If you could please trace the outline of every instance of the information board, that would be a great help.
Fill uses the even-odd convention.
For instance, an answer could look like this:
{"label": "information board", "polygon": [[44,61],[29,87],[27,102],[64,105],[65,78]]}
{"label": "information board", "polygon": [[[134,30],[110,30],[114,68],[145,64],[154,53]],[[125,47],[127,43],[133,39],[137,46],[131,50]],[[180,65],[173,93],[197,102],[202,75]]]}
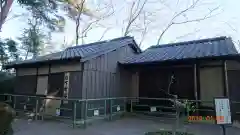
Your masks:
{"label": "information board", "polygon": [[120,111],[120,106],[118,104],[117,109],[117,111]]}
{"label": "information board", "polygon": [[94,116],[98,116],[99,114],[99,110],[94,110]]}
{"label": "information board", "polygon": [[227,124],[231,124],[232,122],[231,118],[230,103],[228,98],[215,98],[214,100],[215,104],[216,118],[216,124],[220,124],[222,125]]}
{"label": "information board", "polygon": [[150,111],[152,112],[156,112],[157,111],[156,107],[150,107]]}
{"label": "information board", "polygon": [[60,116],[60,109],[56,109],[56,116]]}

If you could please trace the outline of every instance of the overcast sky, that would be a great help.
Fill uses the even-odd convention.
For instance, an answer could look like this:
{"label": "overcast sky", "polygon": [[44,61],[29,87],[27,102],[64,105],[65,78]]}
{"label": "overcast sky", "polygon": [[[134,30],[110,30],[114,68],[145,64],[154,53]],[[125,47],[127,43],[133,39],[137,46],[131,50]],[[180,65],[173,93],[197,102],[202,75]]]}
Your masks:
{"label": "overcast sky", "polygon": [[[231,36],[236,42],[239,38],[240,40],[238,31],[240,31],[240,7],[239,9],[240,1],[238,0],[203,0],[199,7],[187,14],[188,18],[200,17],[205,15],[209,10],[215,7],[219,7],[214,13],[218,15],[206,20],[196,23],[190,23],[182,25],[176,25],[170,28],[166,33],[161,41],[162,44],[181,41],[215,37],[216,36]],[[143,49],[156,44],[159,34],[166,26],[173,15],[174,11],[180,11],[189,4],[189,0],[180,0],[177,6],[176,4],[176,0],[166,0],[166,5],[154,3],[149,3],[145,9],[147,11],[151,12],[157,9],[161,9],[159,12],[150,18],[154,20],[154,22],[149,29],[149,34],[147,34],[142,46]],[[103,39],[105,40],[122,36],[122,29],[124,26],[123,20],[126,19],[130,7],[129,4],[133,0],[127,0],[127,2],[120,2],[120,0],[112,0],[115,7],[116,13],[112,17],[105,20],[103,22],[106,26],[111,28],[106,34]],[[26,18],[19,18],[7,21],[3,26],[1,36],[5,38],[12,38],[14,39],[20,35],[24,27],[27,27],[26,22]],[[65,35],[67,41],[71,43],[75,36],[74,29],[74,23],[69,20],[63,33],[53,34],[53,43],[56,44],[56,50],[58,50],[63,41]],[[95,28],[89,32],[88,37],[85,39],[86,43],[97,41],[101,36],[103,32],[106,28]],[[18,14],[25,11],[15,2],[9,16],[11,16],[14,14]],[[140,37],[138,33],[132,33],[131,35],[135,37],[136,41],[138,42],[140,41]],[[101,1],[94,0],[95,4],[96,3]],[[157,1],[164,1],[162,0],[154,0]],[[94,4],[90,5],[91,8]]]}

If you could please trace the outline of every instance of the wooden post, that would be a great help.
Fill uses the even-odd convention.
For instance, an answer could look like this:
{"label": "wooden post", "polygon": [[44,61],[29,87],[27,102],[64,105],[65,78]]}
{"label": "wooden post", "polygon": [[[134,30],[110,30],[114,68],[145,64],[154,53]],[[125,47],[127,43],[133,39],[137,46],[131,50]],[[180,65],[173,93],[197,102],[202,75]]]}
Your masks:
{"label": "wooden post", "polygon": [[223,75],[224,83],[223,81],[224,85],[224,96],[230,97],[229,96],[229,91],[228,80],[227,67],[226,60],[224,60],[223,63]]}
{"label": "wooden post", "polygon": [[197,86],[198,88],[197,83],[197,64],[194,64],[194,88],[195,100],[198,100],[198,93]]}
{"label": "wooden post", "polygon": [[[198,66],[195,62],[194,66],[194,70],[193,68],[194,72],[194,90],[195,100],[198,100],[199,100],[198,96],[199,97],[198,93],[199,95],[198,91],[200,90],[198,90],[199,86],[198,88],[199,83],[197,82],[199,81],[198,78],[199,80],[198,72],[197,68],[198,69],[197,65]],[[199,109],[199,102],[197,101],[196,104],[196,109]],[[198,110],[197,113],[196,111],[197,115],[199,114]]]}

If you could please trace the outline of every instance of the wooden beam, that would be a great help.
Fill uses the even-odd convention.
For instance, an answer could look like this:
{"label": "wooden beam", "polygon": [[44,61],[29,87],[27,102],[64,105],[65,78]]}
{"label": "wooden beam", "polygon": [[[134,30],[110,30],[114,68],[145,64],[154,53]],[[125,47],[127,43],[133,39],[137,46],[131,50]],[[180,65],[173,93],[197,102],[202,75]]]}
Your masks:
{"label": "wooden beam", "polygon": [[51,64],[49,64],[48,69],[48,75],[47,73],[48,79],[47,87],[47,91],[46,95],[47,95],[50,89],[49,84],[51,71]]}
{"label": "wooden beam", "polygon": [[198,100],[198,92],[197,79],[198,79],[197,76],[197,64],[194,64],[194,70],[193,68],[194,72],[193,70],[194,74],[194,89],[195,99]]}
{"label": "wooden beam", "polygon": [[39,72],[38,74],[39,70],[38,72],[39,68],[37,66],[36,71],[36,81],[35,94],[37,94],[37,90],[38,82],[38,76]]}
{"label": "wooden beam", "polygon": [[223,62],[223,76],[224,90],[224,96],[225,96],[229,97],[229,92],[228,79],[227,68],[227,64],[225,59]]}
{"label": "wooden beam", "polygon": [[[200,89],[199,91],[200,86],[198,85],[200,85],[199,81],[200,83],[199,72],[199,66],[198,68],[199,65],[195,63],[194,66],[193,70],[194,74],[194,88],[195,100],[199,100],[200,98]],[[196,102],[196,108],[199,109],[200,103],[198,102]],[[195,112],[198,114],[196,115],[199,115],[199,111]]]}
{"label": "wooden beam", "polygon": [[201,65],[200,68],[211,68],[222,67],[224,65]]}

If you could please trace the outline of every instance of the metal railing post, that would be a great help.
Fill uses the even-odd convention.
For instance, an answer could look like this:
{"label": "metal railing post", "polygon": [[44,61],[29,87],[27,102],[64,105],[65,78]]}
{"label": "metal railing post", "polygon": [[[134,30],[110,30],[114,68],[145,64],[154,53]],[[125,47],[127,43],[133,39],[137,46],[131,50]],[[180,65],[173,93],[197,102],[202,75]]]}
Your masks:
{"label": "metal railing post", "polygon": [[76,105],[77,103],[75,102],[78,102],[74,100],[73,109],[73,128],[75,128],[76,118],[76,107],[77,109]]}
{"label": "metal railing post", "polygon": [[16,103],[15,105],[16,101],[16,97],[14,96],[13,96],[13,108],[16,109]]}
{"label": "metal railing post", "polygon": [[105,99],[104,102],[104,110],[105,120],[107,116],[107,99]]}
{"label": "metal railing post", "polygon": [[38,110],[39,102],[38,98],[36,98],[36,102],[35,111],[35,120],[38,120]]}
{"label": "metal railing post", "polygon": [[133,111],[133,107],[132,103],[133,103],[132,99],[130,99],[130,110],[131,114]]}
{"label": "metal railing post", "polygon": [[88,114],[87,116],[88,110],[88,103],[86,99],[85,103],[84,116],[84,128],[88,127],[87,126],[87,118]]}
{"label": "metal railing post", "polygon": [[177,99],[174,99],[174,106],[176,110],[176,120],[175,125],[173,131],[173,135],[176,135],[176,131],[178,127],[179,115],[179,113],[177,105]]}
{"label": "metal railing post", "polygon": [[112,120],[112,99],[110,99],[109,103],[110,101],[110,120]]}
{"label": "metal railing post", "polygon": [[127,101],[126,103],[126,98],[124,98],[124,107],[123,105],[124,109],[124,113],[126,113],[126,105]]}

